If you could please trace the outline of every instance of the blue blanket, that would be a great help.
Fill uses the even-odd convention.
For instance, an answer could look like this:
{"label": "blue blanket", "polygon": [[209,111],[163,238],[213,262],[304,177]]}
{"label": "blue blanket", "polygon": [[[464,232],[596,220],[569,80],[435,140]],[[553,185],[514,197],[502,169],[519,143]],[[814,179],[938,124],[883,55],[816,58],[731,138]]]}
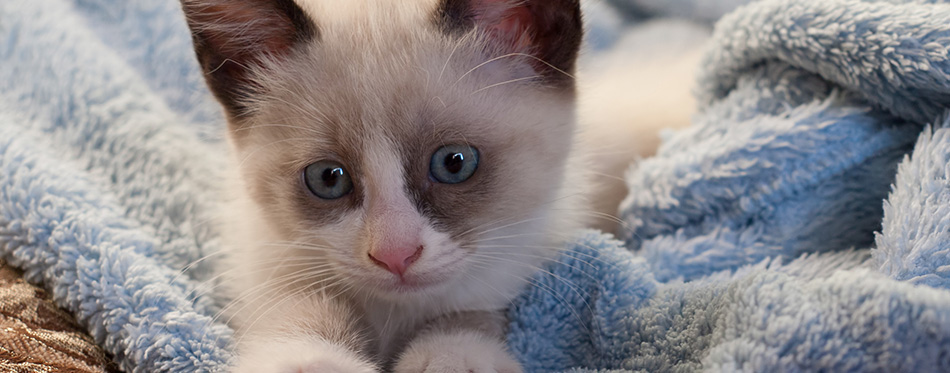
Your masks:
{"label": "blue blanket", "polygon": [[[740,8],[719,23],[697,87],[703,107],[693,127],[668,136],[657,157],[642,162],[628,174],[631,194],[623,204],[625,231],[621,242],[596,232],[581,232],[565,254],[511,307],[510,347],[529,371],[604,370],[635,371],[905,371],[950,370],[950,170],[950,131],[944,111],[950,104],[950,6],[940,1],[767,0]],[[230,329],[217,319],[210,265],[220,247],[208,222],[216,202],[222,154],[221,115],[204,86],[176,0],[15,0],[0,2],[0,242],[1,258],[25,270],[26,278],[47,287],[60,305],[74,312],[96,340],[128,371],[220,371],[231,360]],[[633,31],[644,17],[680,16],[706,24],[745,0],[691,1],[612,0],[621,13],[605,3],[590,3],[591,46],[608,51],[623,33]]]}
{"label": "blue blanket", "polygon": [[913,372],[950,370],[950,179],[950,125],[944,113],[950,105],[950,6],[939,1],[771,0],[746,5],[719,21],[699,77],[698,94],[702,107],[692,127],[668,137],[657,155],[635,166],[628,175],[629,194],[622,207],[626,228],[620,244],[589,233],[512,309],[511,344],[530,371],[557,371],[574,368],[632,371],[796,371]]}

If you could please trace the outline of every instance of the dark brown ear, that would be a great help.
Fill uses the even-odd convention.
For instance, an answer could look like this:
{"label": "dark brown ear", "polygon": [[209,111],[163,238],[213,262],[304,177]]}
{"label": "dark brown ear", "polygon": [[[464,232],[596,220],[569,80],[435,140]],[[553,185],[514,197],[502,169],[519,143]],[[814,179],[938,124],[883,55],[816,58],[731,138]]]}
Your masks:
{"label": "dark brown ear", "polygon": [[317,28],[313,22],[293,0],[182,0],[182,7],[192,32],[198,59],[211,89],[232,118],[239,118],[248,112],[242,104],[247,97],[254,94],[255,88],[249,77],[250,70],[261,63],[264,59],[284,57],[292,52],[296,46],[317,37]]}
{"label": "dark brown ear", "polygon": [[444,32],[455,35],[463,33],[477,27],[487,33],[499,49],[506,53],[525,53],[533,56],[532,66],[550,84],[560,86],[571,86],[574,80],[569,74],[573,74],[583,34],[583,28],[579,0],[441,0],[437,19]]}

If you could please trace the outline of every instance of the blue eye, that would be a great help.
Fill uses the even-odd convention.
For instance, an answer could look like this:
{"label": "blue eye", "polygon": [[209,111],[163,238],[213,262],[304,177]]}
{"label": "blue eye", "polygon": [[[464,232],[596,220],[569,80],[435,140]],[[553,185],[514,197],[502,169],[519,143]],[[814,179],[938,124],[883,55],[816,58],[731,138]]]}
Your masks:
{"label": "blue eye", "polygon": [[348,172],[341,164],[331,161],[321,161],[310,165],[304,170],[304,178],[306,185],[311,192],[318,197],[324,199],[329,200],[341,198],[351,192],[353,188],[353,184]]}
{"label": "blue eye", "polygon": [[437,150],[433,155],[430,162],[430,172],[433,178],[440,183],[449,184],[456,184],[464,182],[473,176],[478,167],[479,161],[479,151],[474,147],[462,145],[448,145]]}

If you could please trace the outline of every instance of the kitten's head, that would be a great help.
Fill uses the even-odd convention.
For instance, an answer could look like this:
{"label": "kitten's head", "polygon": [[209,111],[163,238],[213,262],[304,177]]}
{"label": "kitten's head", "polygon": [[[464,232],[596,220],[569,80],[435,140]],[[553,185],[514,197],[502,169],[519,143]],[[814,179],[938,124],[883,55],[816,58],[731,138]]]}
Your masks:
{"label": "kitten's head", "polygon": [[315,257],[334,264],[330,271],[342,273],[352,285],[381,294],[435,293],[446,284],[488,271],[521,269],[501,276],[521,276],[546,253],[555,202],[560,196],[574,129],[574,67],[582,32],[578,0],[328,0],[295,3],[291,0],[183,0],[183,4],[209,85],[229,115],[230,134],[250,197],[278,244],[256,248],[305,261]]}

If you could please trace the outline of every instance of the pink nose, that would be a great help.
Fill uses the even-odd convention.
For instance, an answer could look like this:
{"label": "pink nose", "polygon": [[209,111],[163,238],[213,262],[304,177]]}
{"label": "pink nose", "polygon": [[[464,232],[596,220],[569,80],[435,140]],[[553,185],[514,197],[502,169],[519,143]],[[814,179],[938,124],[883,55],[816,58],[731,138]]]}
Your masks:
{"label": "pink nose", "polygon": [[404,248],[381,250],[369,253],[369,258],[377,265],[398,276],[402,276],[408,267],[420,257],[424,246],[418,246],[416,249]]}

